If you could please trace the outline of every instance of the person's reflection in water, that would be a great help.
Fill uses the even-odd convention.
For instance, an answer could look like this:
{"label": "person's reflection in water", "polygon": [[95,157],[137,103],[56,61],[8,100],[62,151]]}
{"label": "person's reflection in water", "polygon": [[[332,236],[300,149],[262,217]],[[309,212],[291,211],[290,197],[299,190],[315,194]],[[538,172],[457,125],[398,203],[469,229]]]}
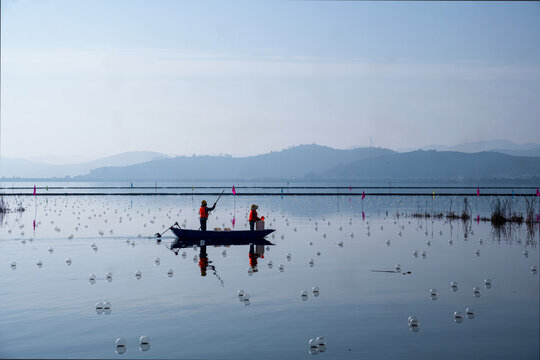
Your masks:
{"label": "person's reflection in water", "polygon": [[250,266],[254,272],[258,272],[257,266],[258,262],[258,258],[264,258],[264,245],[255,245],[252,243],[250,244],[249,255],[249,262]]}
{"label": "person's reflection in water", "polygon": [[207,272],[207,268],[209,264],[209,262],[207,252],[206,245],[204,245],[200,247],[199,264],[200,269],[201,273],[201,276],[206,276]]}
{"label": "person's reflection in water", "polygon": [[203,244],[200,248],[199,261],[199,267],[201,272],[201,276],[204,277],[207,275],[207,268],[209,268],[218,279],[220,282],[221,286],[223,286],[224,282],[217,273],[216,269],[214,265],[212,265],[212,261],[208,261],[207,246]]}

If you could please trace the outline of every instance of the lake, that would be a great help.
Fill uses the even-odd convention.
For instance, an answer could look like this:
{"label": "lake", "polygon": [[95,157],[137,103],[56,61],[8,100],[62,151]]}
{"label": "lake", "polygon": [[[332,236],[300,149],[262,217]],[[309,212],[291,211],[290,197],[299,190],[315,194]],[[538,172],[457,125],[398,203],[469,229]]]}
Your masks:
{"label": "lake", "polygon": [[[259,215],[266,216],[265,228],[277,230],[267,238],[269,245],[194,246],[175,248],[176,238],[167,232],[159,243],[153,234],[162,232],[175,222],[191,230],[199,227],[197,211],[203,197],[212,205],[216,197],[197,194],[181,196],[39,196],[4,197],[13,205],[20,203],[26,211],[4,215],[0,232],[0,291],[2,298],[0,337],[2,358],[86,358],[295,359],[316,356],[338,359],[441,358],[537,359],[539,355],[539,278],[533,267],[539,267],[539,228],[513,225],[497,230],[488,222],[469,222],[410,218],[412,212],[462,210],[463,197],[388,196],[349,196],[345,193],[333,196],[223,196],[209,219],[209,228],[248,229],[247,214],[252,203],[259,205]],[[489,216],[493,197],[469,197],[473,215]],[[324,337],[325,346],[310,347],[309,340]],[[515,197],[513,205],[520,210],[525,207],[524,199]],[[409,316],[418,318],[419,327],[409,327]],[[125,339],[125,348],[114,347],[118,338]],[[149,345],[140,345],[140,336],[150,337]],[[238,295],[239,289],[249,294],[249,301]],[[462,319],[454,319],[454,312],[462,312]],[[430,289],[437,289],[436,297],[430,296]],[[104,302],[110,302],[110,309],[102,309]]]}

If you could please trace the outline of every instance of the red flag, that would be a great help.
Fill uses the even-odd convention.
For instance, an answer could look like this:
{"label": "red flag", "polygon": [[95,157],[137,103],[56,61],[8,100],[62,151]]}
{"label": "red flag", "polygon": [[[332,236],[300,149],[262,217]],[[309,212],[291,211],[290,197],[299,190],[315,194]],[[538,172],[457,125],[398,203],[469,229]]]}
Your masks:
{"label": "red flag", "polygon": [[536,196],[540,196],[540,192],[539,188],[537,188],[536,195]]}
{"label": "red flag", "polygon": [[235,218],[233,215],[232,223],[233,229],[235,225]]}
{"label": "red flag", "polygon": [[477,215],[477,223],[481,222],[480,221],[480,217],[481,216]]}
{"label": "red flag", "polygon": [[362,210],[362,218],[364,221],[365,217],[365,214]]}
{"label": "red flag", "polygon": [[232,191],[233,195],[237,195],[236,194],[235,186],[233,184]]}
{"label": "red flag", "polygon": [[352,187],[350,185],[349,188],[350,192],[352,189]]}
{"label": "red flag", "polygon": [[477,189],[477,196],[480,196],[480,191],[478,186]]}
{"label": "red flag", "polygon": [[35,230],[36,226],[36,222],[37,221],[33,220],[33,230]]}
{"label": "red flag", "polygon": [[365,197],[365,193],[363,190],[362,197],[362,201]]}
{"label": "red flag", "polygon": [[36,193],[36,185],[34,185],[34,190],[33,194],[35,197]]}

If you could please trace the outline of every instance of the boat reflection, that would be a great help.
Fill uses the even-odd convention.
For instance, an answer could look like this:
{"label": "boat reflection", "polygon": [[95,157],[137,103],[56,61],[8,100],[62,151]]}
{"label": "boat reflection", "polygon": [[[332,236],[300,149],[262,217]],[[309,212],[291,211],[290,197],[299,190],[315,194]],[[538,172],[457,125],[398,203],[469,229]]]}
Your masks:
{"label": "boat reflection", "polygon": [[274,244],[267,240],[262,238],[261,239],[239,240],[206,240],[204,241],[192,239],[177,239],[171,243],[170,248],[177,256],[180,249],[189,248],[196,246],[200,248],[198,265],[201,272],[201,276],[206,276],[209,268],[219,279],[223,285],[223,282],[217,273],[216,269],[211,260],[208,259],[207,247],[219,247],[223,246],[227,247],[234,246],[249,246],[249,251],[248,255],[250,268],[253,272],[257,272],[258,258],[264,258],[265,246],[273,246]]}

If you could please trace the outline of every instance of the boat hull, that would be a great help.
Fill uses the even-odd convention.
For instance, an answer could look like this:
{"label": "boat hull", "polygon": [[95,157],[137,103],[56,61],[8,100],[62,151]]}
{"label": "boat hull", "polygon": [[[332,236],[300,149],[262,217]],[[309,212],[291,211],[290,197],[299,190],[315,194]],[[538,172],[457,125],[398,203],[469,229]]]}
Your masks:
{"label": "boat hull", "polygon": [[250,231],[251,230],[225,231],[205,231],[175,228],[171,228],[171,230],[180,240],[191,240],[196,241],[200,240],[220,242],[233,242],[237,241],[241,244],[249,244],[250,241],[254,241],[262,239],[276,230],[271,229]]}

